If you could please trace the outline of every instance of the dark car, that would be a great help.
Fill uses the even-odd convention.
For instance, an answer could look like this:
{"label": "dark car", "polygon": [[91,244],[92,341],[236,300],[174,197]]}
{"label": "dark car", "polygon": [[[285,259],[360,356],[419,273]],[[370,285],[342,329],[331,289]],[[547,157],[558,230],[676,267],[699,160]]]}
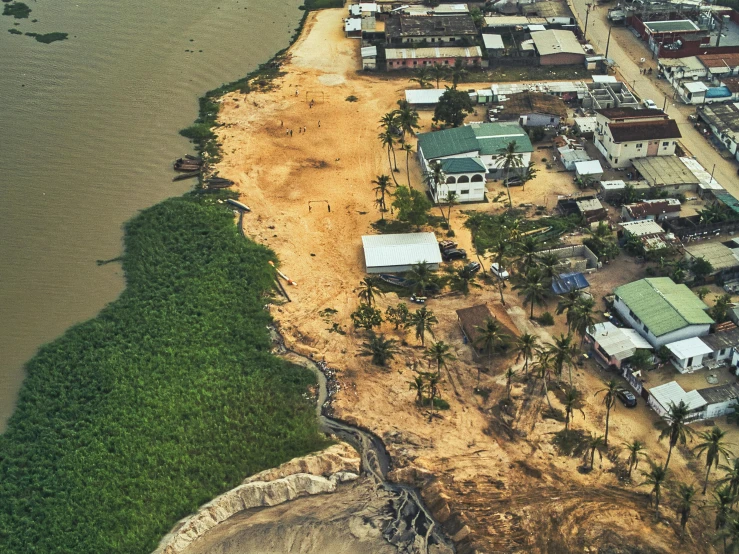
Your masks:
{"label": "dark car", "polygon": [[632,408],[637,406],[637,400],[634,394],[627,390],[621,389],[617,391],[617,396],[626,407]]}
{"label": "dark car", "polygon": [[476,273],[481,269],[481,265],[477,262],[474,261],[469,263],[464,267],[467,269],[471,272]]}
{"label": "dark car", "polygon": [[466,251],[463,249],[450,249],[442,252],[442,258],[446,261],[455,260],[466,259],[467,257]]}

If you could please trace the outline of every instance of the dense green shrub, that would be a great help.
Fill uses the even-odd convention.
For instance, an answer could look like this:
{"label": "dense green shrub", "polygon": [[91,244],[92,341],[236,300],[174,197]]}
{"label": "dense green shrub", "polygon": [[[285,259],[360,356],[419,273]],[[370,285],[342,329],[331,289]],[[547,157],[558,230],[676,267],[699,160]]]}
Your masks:
{"label": "dense green shrub", "polygon": [[36,41],[46,44],[49,44],[58,41],[68,40],[68,33],[58,32],[53,32],[51,33],[42,34],[34,33],[24,33],[28,36],[34,37]]}
{"label": "dense green shrub", "polygon": [[268,314],[262,307],[273,280],[267,261],[275,257],[266,249],[239,237],[231,212],[215,201],[216,197],[190,195],[169,200],[143,212],[127,224],[123,264],[128,286],[121,296],[92,320],[76,326],[44,348],[29,363],[17,407],[0,442],[0,551],[5,554],[34,553],[54,554],[149,553],[175,522],[208,500],[239,483],[245,476],[324,446],[327,440],[318,432],[314,408],[304,393],[315,380],[308,371],[290,366],[269,353]]}
{"label": "dense green shrub", "polygon": [[4,7],[2,15],[11,16],[17,19],[21,19],[28,18],[32,10],[31,10],[29,6],[23,3],[19,2],[14,2],[12,3],[6,3]]}

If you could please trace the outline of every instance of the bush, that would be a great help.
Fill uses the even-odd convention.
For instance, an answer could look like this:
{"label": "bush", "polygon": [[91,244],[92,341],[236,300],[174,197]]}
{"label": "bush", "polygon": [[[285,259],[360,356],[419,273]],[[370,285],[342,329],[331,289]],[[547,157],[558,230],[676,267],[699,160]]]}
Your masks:
{"label": "bush", "polygon": [[540,315],[537,319],[538,323],[543,326],[550,326],[554,325],[554,318],[550,312],[544,312],[544,313]]}
{"label": "bush", "polygon": [[141,213],[126,225],[124,267],[128,288],[94,319],[76,326],[38,352],[29,363],[17,406],[0,441],[0,550],[9,553],[33,552],[90,554],[151,552],[176,522],[208,500],[240,483],[246,476],[325,446],[327,440],[318,432],[314,405],[307,390],[316,383],[312,374],[272,356],[263,296],[272,288],[274,276],[267,262],[275,257],[268,249],[241,238],[230,210],[213,201],[218,195],[192,195],[163,202]]}
{"label": "bush", "polygon": [[196,142],[203,142],[211,139],[215,137],[210,125],[205,123],[197,123],[179,131],[181,135]]}
{"label": "bush", "polygon": [[2,15],[7,16],[11,16],[17,19],[21,19],[28,18],[32,10],[26,4],[19,2],[12,2],[14,3],[5,4]]}
{"label": "bush", "polygon": [[345,98],[346,101],[351,103],[353,102],[357,102],[358,100],[357,96],[351,95]]}
{"label": "bush", "polygon": [[46,44],[49,44],[58,41],[62,41],[68,39],[68,33],[56,32],[44,34],[32,33],[26,33],[26,35],[34,37],[36,41]]}
{"label": "bush", "polygon": [[19,35],[23,34],[22,32],[16,29],[12,28],[8,30],[8,32],[15,35]]}

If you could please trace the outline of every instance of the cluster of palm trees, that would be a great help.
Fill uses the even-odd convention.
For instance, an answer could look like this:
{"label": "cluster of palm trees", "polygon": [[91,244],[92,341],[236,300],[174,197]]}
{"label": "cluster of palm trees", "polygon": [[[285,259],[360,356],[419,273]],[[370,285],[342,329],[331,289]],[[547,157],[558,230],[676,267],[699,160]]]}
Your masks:
{"label": "cluster of palm trees", "polygon": [[493,161],[497,168],[501,169],[505,172],[504,181],[507,192],[509,204],[509,210],[513,207],[509,184],[511,171],[514,170],[518,172],[523,190],[525,190],[525,184],[533,179],[538,172],[533,161],[530,161],[528,165],[524,168],[521,154],[517,153],[517,141],[511,141],[505,146],[501,148],[498,155],[494,157]]}
{"label": "cluster of palm trees", "polygon": [[417,69],[414,75],[410,80],[417,83],[420,88],[431,88],[435,81],[437,90],[442,81],[451,81],[452,88],[456,89],[457,85],[462,81],[468,72],[465,66],[463,59],[457,58],[452,66],[448,66],[436,63],[430,66],[423,66]]}
{"label": "cluster of palm trees", "polygon": [[406,153],[406,170],[409,188],[410,186],[409,157],[413,150],[412,145],[406,142],[406,137],[415,135],[415,131],[420,128],[418,123],[419,117],[418,113],[406,100],[402,99],[397,102],[398,108],[383,115],[379,123],[382,130],[378,136],[379,141],[387,151],[389,167],[394,184],[398,187],[398,182],[395,176],[399,171],[397,165],[396,146]]}
{"label": "cluster of palm trees", "polygon": [[[416,392],[416,405],[421,406],[430,405],[432,414],[437,401],[441,398],[439,386],[442,377],[441,372],[442,367],[446,368],[447,362],[456,359],[451,351],[451,346],[442,341],[438,341],[433,343],[425,352],[429,367],[429,371],[419,371],[415,361],[413,369],[416,374],[413,380],[409,382],[409,389]],[[432,371],[432,365],[436,365],[436,370]]]}

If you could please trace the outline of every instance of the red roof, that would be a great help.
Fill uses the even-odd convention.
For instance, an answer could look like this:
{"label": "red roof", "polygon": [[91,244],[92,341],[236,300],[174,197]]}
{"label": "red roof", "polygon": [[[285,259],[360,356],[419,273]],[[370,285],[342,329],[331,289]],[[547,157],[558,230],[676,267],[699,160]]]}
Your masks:
{"label": "red roof", "polygon": [[735,93],[739,92],[739,78],[728,78],[722,80],[722,84],[727,87],[730,92]]}
{"label": "red roof", "polygon": [[661,116],[667,116],[662,110],[645,108],[636,109],[628,107],[624,107],[622,108],[609,108],[596,110],[596,112],[610,119],[622,119],[645,118],[649,118]]}
{"label": "red roof", "polygon": [[726,68],[726,65],[733,67],[739,66],[739,54],[735,53],[728,53],[724,54],[705,54],[697,56],[702,63],[708,68],[714,67]]}
{"label": "red roof", "polygon": [[675,121],[670,119],[656,121],[623,123],[610,123],[608,126],[611,132],[614,142],[624,142],[640,140],[656,140],[681,138],[682,136]]}

